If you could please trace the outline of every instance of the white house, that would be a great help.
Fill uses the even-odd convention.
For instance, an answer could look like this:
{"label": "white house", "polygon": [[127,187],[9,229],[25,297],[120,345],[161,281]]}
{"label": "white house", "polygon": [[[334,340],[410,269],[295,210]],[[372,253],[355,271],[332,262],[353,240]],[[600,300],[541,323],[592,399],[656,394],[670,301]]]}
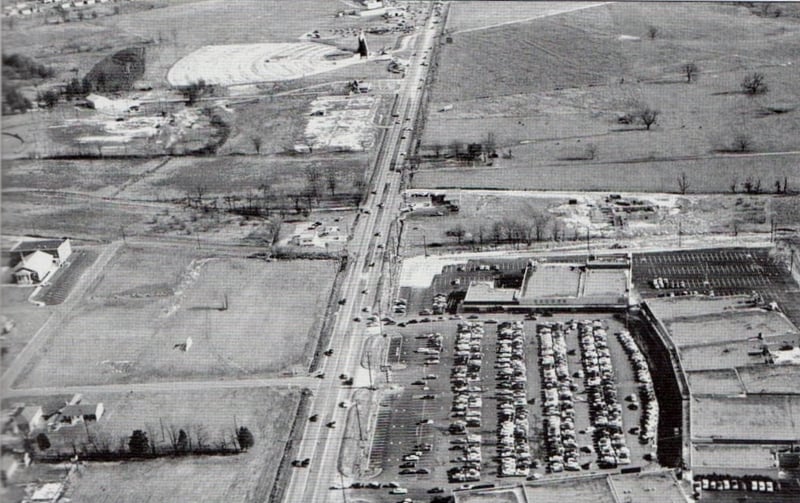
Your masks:
{"label": "white house", "polygon": [[15,267],[13,273],[16,283],[21,284],[28,285],[42,282],[50,272],[54,264],[54,257],[47,253],[37,250],[30,254],[23,256],[21,261]]}

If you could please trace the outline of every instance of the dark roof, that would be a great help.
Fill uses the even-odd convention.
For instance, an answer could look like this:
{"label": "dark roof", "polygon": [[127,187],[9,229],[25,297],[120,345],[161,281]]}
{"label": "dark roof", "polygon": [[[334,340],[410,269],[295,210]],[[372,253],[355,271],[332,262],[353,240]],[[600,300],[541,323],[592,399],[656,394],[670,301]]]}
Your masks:
{"label": "dark roof", "polygon": [[67,405],[60,411],[63,416],[68,417],[79,417],[89,415],[95,415],[99,404],[75,404],[73,405]]}
{"label": "dark roof", "polygon": [[61,239],[57,240],[26,241],[20,242],[20,243],[11,250],[14,252],[32,252],[38,250],[53,250],[59,247],[66,239]]}

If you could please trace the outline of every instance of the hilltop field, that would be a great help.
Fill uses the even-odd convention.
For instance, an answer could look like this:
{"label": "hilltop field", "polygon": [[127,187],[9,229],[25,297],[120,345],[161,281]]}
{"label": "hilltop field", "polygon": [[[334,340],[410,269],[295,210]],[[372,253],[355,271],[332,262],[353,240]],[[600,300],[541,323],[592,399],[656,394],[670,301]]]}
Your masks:
{"label": "hilltop field", "polygon": [[[729,192],[733,183],[740,192],[748,176],[770,193],[777,179],[787,182],[790,190],[800,190],[800,111],[800,88],[800,20],[790,5],[777,18],[774,11],[735,5],[703,3],[648,3],[576,4],[570,11],[548,3],[504,9],[505,15],[474,22],[491,2],[461,2],[452,4],[432,92],[432,97],[421,147],[424,162],[413,180],[414,187],[468,187],[558,190],[624,190],[677,192],[676,177],[687,172],[690,192]],[[486,165],[461,166],[449,158],[456,143],[486,142],[491,133],[499,156]],[[749,96],[739,86],[746,74],[761,73],[769,91]],[[660,112],[649,131],[637,121],[625,123],[645,106]],[[698,70],[688,84],[683,66],[693,62]]]}

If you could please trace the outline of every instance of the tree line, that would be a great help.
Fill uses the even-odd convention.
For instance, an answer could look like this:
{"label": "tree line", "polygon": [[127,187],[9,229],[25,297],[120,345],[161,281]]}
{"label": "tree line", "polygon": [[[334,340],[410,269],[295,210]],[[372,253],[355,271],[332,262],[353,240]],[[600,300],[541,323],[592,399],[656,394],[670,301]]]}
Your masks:
{"label": "tree line", "polygon": [[141,458],[152,458],[172,456],[233,454],[246,451],[255,445],[255,437],[247,427],[235,425],[231,428],[224,428],[213,436],[202,423],[183,427],[161,425],[159,429],[149,424],[143,429],[134,429],[130,435],[113,436],[99,429],[86,427],[86,440],[81,442],[73,441],[68,445],[55,449],[46,433],[39,433],[34,439],[39,452],[31,450],[35,457],[43,461],[60,461],[77,456],[82,459],[111,461]]}

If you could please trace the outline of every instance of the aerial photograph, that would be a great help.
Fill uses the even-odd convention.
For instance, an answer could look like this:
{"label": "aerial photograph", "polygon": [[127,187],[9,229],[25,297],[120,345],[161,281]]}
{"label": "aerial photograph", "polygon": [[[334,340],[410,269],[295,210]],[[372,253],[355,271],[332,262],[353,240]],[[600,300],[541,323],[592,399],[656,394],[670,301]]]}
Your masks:
{"label": "aerial photograph", "polygon": [[1,0],[2,106],[0,157],[0,501],[11,503],[563,503],[800,502],[800,3],[723,1],[353,0]]}

